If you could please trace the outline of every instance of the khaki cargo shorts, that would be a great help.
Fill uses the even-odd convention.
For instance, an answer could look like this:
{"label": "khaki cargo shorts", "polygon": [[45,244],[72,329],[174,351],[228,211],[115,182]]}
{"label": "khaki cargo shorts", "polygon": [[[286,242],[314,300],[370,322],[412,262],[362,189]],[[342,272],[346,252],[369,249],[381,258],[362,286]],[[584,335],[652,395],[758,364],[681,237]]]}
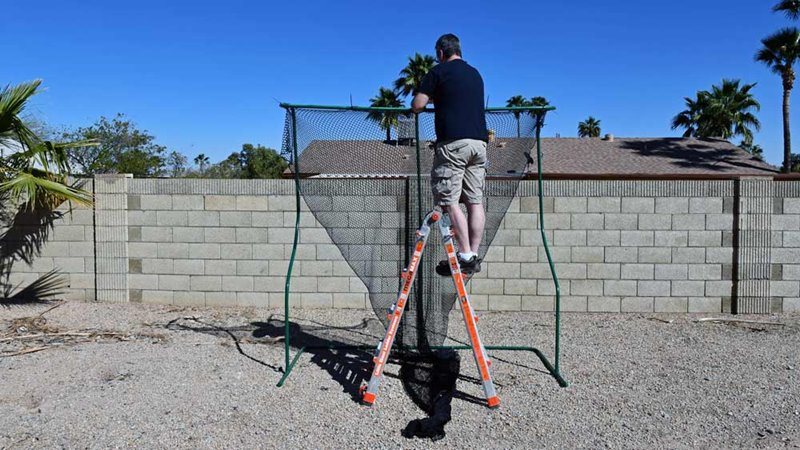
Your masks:
{"label": "khaki cargo shorts", "polygon": [[433,167],[431,174],[431,183],[435,204],[439,206],[453,205],[460,202],[470,204],[482,204],[485,180],[486,166],[486,142],[473,139],[460,139],[436,146]]}

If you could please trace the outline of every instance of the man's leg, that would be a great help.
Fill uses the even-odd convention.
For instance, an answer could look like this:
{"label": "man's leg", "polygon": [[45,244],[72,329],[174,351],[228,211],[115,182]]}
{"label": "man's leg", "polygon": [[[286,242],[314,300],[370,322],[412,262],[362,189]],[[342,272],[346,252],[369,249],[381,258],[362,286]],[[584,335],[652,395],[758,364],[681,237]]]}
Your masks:
{"label": "man's leg", "polygon": [[467,203],[468,219],[468,232],[469,248],[477,254],[479,251],[485,224],[485,213],[482,203]]}
{"label": "man's leg", "polygon": [[[459,253],[471,253],[471,229],[472,213],[469,217],[470,222],[469,225],[467,219],[457,203],[453,205],[448,205],[444,207],[450,218],[452,228],[455,232],[457,241],[459,245]],[[477,242],[480,243],[480,237]]]}

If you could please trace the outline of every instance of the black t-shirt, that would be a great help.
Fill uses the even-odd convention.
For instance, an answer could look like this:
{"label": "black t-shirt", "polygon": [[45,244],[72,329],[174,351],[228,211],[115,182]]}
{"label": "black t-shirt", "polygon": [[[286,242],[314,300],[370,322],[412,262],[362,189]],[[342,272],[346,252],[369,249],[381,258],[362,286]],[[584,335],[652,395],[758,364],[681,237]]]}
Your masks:
{"label": "black t-shirt", "polygon": [[482,78],[477,70],[461,59],[457,59],[434,66],[422,80],[417,91],[428,95],[435,104],[435,126],[437,138],[437,142],[446,142],[458,139],[474,139],[488,141],[484,104],[484,86]]}

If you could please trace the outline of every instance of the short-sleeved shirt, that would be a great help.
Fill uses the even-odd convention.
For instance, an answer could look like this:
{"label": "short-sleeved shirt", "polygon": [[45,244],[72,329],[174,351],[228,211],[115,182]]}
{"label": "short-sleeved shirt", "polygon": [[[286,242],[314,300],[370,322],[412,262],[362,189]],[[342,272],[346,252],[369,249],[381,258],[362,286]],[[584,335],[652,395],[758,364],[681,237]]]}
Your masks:
{"label": "short-sleeved shirt", "polygon": [[438,143],[448,142],[459,139],[472,139],[488,141],[484,103],[484,84],[481,76],[477,70],[461,59],[457,59],[435,65],[423,79],[418,88],[418,92],[428,95],[432,100],[435,106],[435,129]]}

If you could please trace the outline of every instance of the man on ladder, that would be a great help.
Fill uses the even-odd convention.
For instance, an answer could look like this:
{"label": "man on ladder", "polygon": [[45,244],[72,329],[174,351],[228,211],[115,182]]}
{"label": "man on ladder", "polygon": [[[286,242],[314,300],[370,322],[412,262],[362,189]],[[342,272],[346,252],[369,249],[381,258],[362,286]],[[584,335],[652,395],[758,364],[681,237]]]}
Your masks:
{"label": "man on ladder", "polygon": [[[478,72],[461,59],[460,45],[457,36],[446,34],[435,43],[439,63],[426,75],[413,101],[414,113],[420,113],[431,99],[436,103],[435,121],[437,138],[435,161],[432,173],[432,187],[437,207],[444,208],[444,217],[438,209],[428,213],[417,231],[413,254],[402,278],[402,287],[397,301],[388,311],[389,322],[385,337],[377,346],[371,378],[362,391],[362,403],[369,405],[374,404],[388,358],[432,227],[438,226],[448,259],[440,262],[435,271],[441,276],[452,276],[488,407],[495,408],[500,404],[490,373],[490,361],[478,333],[477,318],[470,304],[463,275],[470,275],[480,271],[480,261],[477,255],[485,220],[482,202],[485,174],[487,135],[483,97],[483,82]],[[467,204],[469,221],[464,216],[458,204],[460,200]],[[457,256],[453,242],[452,228],[459,242],[460,250]]]}
{"label": "man on ladder", "polygon": [[[412,110],[416,113],[421,112],[429,102],[435,103],[435,129],[437,138],[431,179],[432,189],[436,205],[442,207],[449,217],[459,245],[458,257],[461,270],[465,275],[470,275],[481,271],[478,253],[485,222],[485,214],[482,203],[486,168],[486,150],[488,138],[484,105],[484,86],[482,78],[478,71],[463,60],[459,39],[454,34],[445,34],[437,40],[435,48],[439,64],[433,67],[421,82],[412,103]],[[451,276],[451,270],[447,261],[441,261],[435,271],[442,276]],[[459,206],[459,202],[465,203],[468,215],[464,215]]]}

